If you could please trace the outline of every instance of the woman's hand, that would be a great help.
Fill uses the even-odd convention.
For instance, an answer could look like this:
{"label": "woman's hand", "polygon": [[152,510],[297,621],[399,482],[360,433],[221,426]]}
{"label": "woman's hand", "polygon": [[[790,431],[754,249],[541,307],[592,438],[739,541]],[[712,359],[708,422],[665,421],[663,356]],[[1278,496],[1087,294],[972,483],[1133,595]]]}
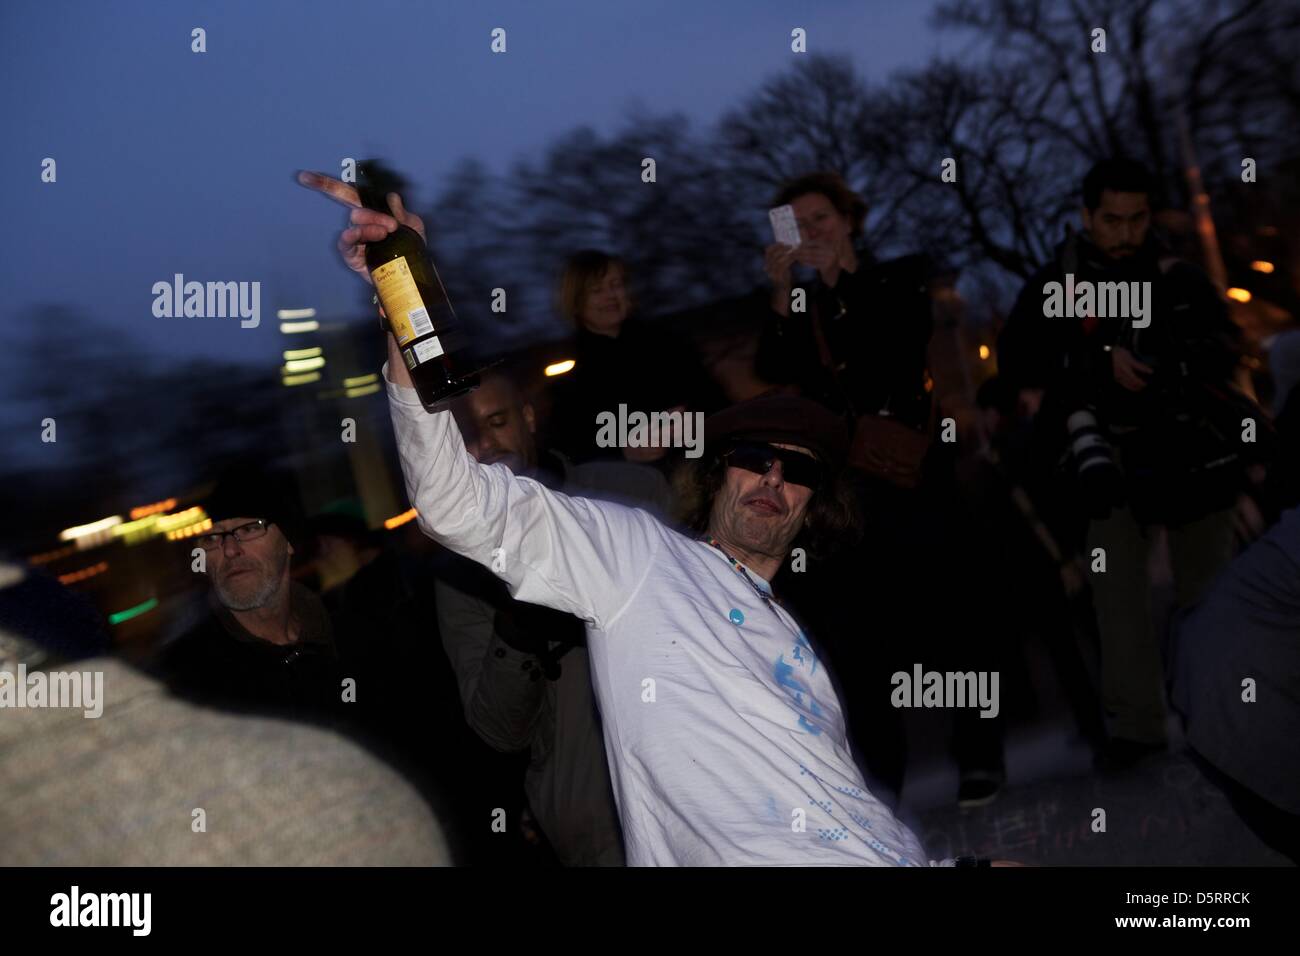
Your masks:
{"label": "woman's hand", "polygon": [[775,243],[766,247],[764,260],[765,272],[772,285],[772,309],[784,317],[789,315],[792,284],[792,268],[796,255],[796,248],[780,243]]}
{"label": "woman's hand", "polygon": [[842,267],[841,255],[836,248],[826,243],[809,241],[802,244],[795,250],[795,260],[801,264],[816,269],[825,285],[833,287],[838,280]]}

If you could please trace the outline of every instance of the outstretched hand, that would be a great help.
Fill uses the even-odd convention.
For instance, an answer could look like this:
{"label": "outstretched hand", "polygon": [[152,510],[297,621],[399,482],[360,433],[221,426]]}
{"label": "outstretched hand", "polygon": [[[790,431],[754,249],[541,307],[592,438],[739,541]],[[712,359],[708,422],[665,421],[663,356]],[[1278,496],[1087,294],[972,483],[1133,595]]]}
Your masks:
{"label": "outstretched hand", "polygon": [[[339,235],[337,247],[345,263],[369,284],[373,284],[365,258],[365,243],[382,240],[398,228],[399,223],[414,229],[423,239],[427,238],[423,221],[420,217],[405,210],[399,193],[389,193],[387,197],[391,215],[365,208],[355,187],[325,174],[301,170],[296,177],[301,185],[327,196],[351,208],[350,225]],[[392,335],[388,333],[388,377],[396,385],[413,388],[413,382]]]}
{"label": "outstretched hand", "polygon": [[406,210],[399,194],[392,192],[386,196],[391,215],[365,208],[355,187],[342,181],[318,172],[300,171],[296,180],[302,185],[329,197],[351,208],[350,219],[351,225],[340,234],[337,244],[339,252],[347,266],[362,277],[369,284],[371,280],[365,260],[365,243],[382,240],[397,229],[399,224],[412,228],[427,241],[424,223],[420,217]]}

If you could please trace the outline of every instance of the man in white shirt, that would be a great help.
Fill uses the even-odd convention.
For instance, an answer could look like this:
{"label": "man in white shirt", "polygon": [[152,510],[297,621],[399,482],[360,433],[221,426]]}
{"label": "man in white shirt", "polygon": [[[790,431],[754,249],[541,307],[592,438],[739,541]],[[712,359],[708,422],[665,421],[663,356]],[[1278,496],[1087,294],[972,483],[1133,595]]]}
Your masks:
{"label": "man in white shirt", "polygon": [[[501,465],[480,465],[468,453],[449,410],[425,411],[391,335],[385,378],[407,491],[424,533],[460,554],[493,569],[518,599],[565,611],[585,620],[592,675],[629,865],[926,865],[926,853],[917,838],[870,792],[850,754],[841,707],[829,675],[797,622],[771,597],[771,582],[812,513],[810,503],[827,487],[844,438],[837,419],[809,400],[785,397],[752,400],[713,417],[705,437],[705,455],[715,458],[705,534],[697,539],[670,529],[643,510],[560,494]],[[354,189],[320,174],[303,173],[299,181],[356,207],[338,245],[350,267],[367,277],[363,246],[395,229],[397,218],[423,234],[423,223],[390,194],[392,217],[358,207]]]}

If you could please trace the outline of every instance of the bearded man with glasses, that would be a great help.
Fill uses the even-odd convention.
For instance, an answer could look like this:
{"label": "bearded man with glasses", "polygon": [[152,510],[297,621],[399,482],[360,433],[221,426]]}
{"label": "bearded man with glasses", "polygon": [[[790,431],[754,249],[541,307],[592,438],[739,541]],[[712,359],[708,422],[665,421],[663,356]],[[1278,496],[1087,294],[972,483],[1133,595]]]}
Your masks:
{"label": "bearded man with glasses", "polygon": [[[438,812],[451,860],[460,863],[492,863],[519,851],[484,828],[470,826],[508,798],[492,753],[464,726],[453,674],[441,652],[434,618],[430,614],[427,633],[400,631],[406,621],[420,623],[413,606],[402,604],[398,585],[358,613],[333,617],[319,595],[291,575],[292,557],[310,551],[310,523],[303,516],[295,480],[289,472],[250,461],[229,468],[204,504],[212,528],[183,542],[184,549],[201,548],[210,588],[176,621],[151,668],[176,696],[217,707],[323,724],[350,737],[397,769]],[[428,653],[407,637],[424,640]]]}
{"label": "bearded man with glasses", "polygon": [[190,693],[248,703],[327,711],[339,707],[342,670],[328,613],[315,593],[289,576],[301,521],[290,477],[284,474],[248,464],[232,468],[218,483],[205,508],[213,523],[210,529],[186,542],[201,548],[210,592],[188,609],[171,631],[178,636],[165,640],[157,667],[168,682]]}

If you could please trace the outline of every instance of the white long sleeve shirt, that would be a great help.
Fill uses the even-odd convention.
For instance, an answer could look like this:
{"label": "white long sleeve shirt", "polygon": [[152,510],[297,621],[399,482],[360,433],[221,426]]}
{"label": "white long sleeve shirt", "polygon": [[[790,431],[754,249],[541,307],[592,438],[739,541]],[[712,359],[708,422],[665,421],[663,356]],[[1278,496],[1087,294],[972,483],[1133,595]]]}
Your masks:
{"label": "white long sleeve shirt", "polygon": [[553,492],[531,479],[515,476],[503,465],[481,466],[468,454],[449,411],[426,413],[413,390],[387,383],[390,406],[407,490],[423,532],[452,550],[495,570],[517,598],[571,613],[586,621],[592,678],[602,717],[605,744],[629,865],[927,865],[918,839],[870,794],[849,752],[842,710],[827,672],[792,616],[762,598],[719,550],[669,529],[643,510]]}

